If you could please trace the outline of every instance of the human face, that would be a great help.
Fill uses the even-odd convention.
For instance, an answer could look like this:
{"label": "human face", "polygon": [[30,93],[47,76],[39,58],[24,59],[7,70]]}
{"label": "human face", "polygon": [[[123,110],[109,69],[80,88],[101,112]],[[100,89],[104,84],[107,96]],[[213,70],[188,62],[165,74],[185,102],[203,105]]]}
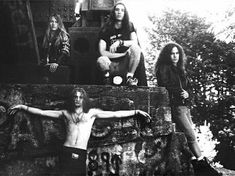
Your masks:
{"label": "human face", "polygon": [[170,57],[171,55],[171,60],[174,66],[175,65],[176,66],[179,60],[179,52],[177,47],[173,47],[171,53]]}
{"label": "human face", "polygon": [[117,21],[122,21],[124,17],[125,13],[124,15],[125,11],[125,9],[124,5],[120,4],[118,4],[117,6],[116,4],[115,11],[115,16]]}
{"label": "human face", "polygon": [[83,103],[83,96],[81,92],[77,92],[75,93],[73,99],[74,97],[74,103],[76,107],[81,107]]}
{"label": "human face", "polygon": [[54,31],[58,29],[58,22],[55,17],[53,17],[50,19],[49,26],[50,24],[50,29]]}

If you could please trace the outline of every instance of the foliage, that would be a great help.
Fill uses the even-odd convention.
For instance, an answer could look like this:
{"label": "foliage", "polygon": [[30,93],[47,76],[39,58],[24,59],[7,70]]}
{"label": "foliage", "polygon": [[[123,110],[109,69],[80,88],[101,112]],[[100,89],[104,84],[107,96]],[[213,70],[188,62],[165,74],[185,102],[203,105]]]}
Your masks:
{"label": "foliage", "polygon": [[[152,22],[152,27],[147,29],[146,30],[149,36],[150,44],[147,53],[149,59],[146,64],[150,67],[147,71],[151,73],[147,75],[153,75],[148,78],[150,82],[154,79],[153,63],[157,60],[155,59],[163,45],[170,41],[176,42],[183,46],[188,59],[187,67],[193,90],[192,99],[193,100],[192,113],[194,119],[198,124],[202,124],[206,119],[211,125],[210,127],[215,137],[220,141],[220,145],[228,144],[232,149],[235,154],[235,118],[234,109],[235,101],[234,92],[235,50],[234,52],[235,44],[233,43],[228,43],[216,39],[214,34],[209,31],[211,24],[207,24],[204,19],[188,13],[184,13],[177,11],[172,10],[165,12],[161,17],[149,16],[149,20]],[[153,85],[154,83],[149,84]]]}
{"label": "foliage", "polygon": [[202,152],[203,156],[206,156],[209,160],[209,161],[213,160],[217,153],[216,149],[215,151],[216,144],[218,144],[220,143],[216,140],[218,139],[213,139],[213,135],[210,129],[210,123],[208,123],[205,121],[203,125],[197,126],[194,125],[195,132],[198,140],[199,146]]}

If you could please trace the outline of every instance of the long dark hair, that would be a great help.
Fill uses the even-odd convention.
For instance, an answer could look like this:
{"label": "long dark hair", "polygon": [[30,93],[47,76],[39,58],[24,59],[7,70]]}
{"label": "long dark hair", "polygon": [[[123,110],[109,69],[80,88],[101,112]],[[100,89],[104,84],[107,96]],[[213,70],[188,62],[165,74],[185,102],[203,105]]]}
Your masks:
{"label": "long dark hair", "polygon": [[57,37],[56,35],[55,46],[59,46],[61,41],[67,40],[66,39],[69,35],[66,30],[63,23],[62,19],[59,14],[54,14],[50,16],[48,22],[48,26],[46,30],[46,33],[45,33],[42,45],[43,48],[48,48],[50,40],[50,35],[51,31],[50,24],[51,19],[54,17],[58,23],[58,30],[56,31]]}
{"label": "long dark hair", "polygon": [[120,2],[117,2],[113,8],[112,9],[110,13],[110,16],[106,24],[104,26],[104,31],[105,29],[105,28],[109,27],[110,28],[114,28],[114,25],[116,21],[115,10],[117,5],[121,5],[120,4],[124,6],[124,16],[122,22],[122,29],[125,31],[129,31],[130,29],[130,25],[131,25],[129,17],[129,14],[126,7],[124,3]]}
{"label": "long dark hair", "polygon": [[159,66],[164,65],[171,65],[173,64],[171,58],[171,53],[173,48],[176,47],[178,49],[179,53],[179,60],[177,64],[178,69],[184,74],[185,74],[185,67],[186,61],[187,59],[183,49],[179,44],[172,42],[168,43],[163,47],[163,48],[160,53],[155,66],[155,73],[157,73]]}
{"label": "long dark hair", "polygon": [[89,98],[86,92],[83,88],[74,88],[69,95],[69,96],[66,103],[66,110],[68,110],[68,112],[73,113],[75,112],[75,108],[74,97],[78,91],[79,92],[82,94],[83,98],[82,109],[83,107],[83,112],[85,112],[85,113],[89,111],[90,107],[90,103]]}

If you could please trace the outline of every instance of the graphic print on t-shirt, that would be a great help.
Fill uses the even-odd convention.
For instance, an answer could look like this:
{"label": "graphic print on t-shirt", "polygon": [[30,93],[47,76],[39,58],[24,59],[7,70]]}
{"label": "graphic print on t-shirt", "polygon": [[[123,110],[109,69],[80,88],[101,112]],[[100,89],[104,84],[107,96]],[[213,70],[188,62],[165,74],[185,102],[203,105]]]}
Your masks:
{"label": "graphic print on t-shirt", "polygon": [[118,35],[114,35],[110,36],[110,41],[111,45],[116,42],[116,41],[122,37],[122,34],[116,34]]}
{"label": "graphic print on t-shirt", "polygon": [[[110,46],[118,40],[122,39],[123,41],[122,37],[123,35],[119,33],[119,34],[114,35],[110,36],[109,40],[110,38]],[[116,52],[118,53],[122,53],[127,52],[125,51],[129,48],[124,46],[120,46],[118,47]]]}

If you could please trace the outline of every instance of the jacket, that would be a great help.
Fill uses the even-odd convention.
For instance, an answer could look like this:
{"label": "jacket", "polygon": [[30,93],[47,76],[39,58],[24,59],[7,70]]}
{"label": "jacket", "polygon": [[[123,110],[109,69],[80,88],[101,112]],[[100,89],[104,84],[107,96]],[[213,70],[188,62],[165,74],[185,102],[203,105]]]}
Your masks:
{"label": "jacket", "polygon": [[64,65],[68,62],[67,60],[70,55],[70,48],[69,37],[66,35],[65,35],[59,39],[59,42],[56,46],[56,41],[57,41],[60,35],[59,31],[57,31],[57,34],[52,38],[48,39],[48,46],[45,48],[43,48],[42,55],[42,64],[44,65],[48,63],[56,63],[60,65]]}
{"label": "jacket", "polygon": [[176,106],[184,105],[186,106],[191,104],[190,99],[190,95],[188,99],[184,99],[182,96],[181,98],[181,92],[184,90],[188,92],[190,94],[190,92],[189,92],[191,87],[188,79],[185,73],[183,73],[176,67],[172,65],[160,65],[157,70],[156,74],[158,83],[159,86],[166,87],[169,93],[170,103],[171,105]]}

